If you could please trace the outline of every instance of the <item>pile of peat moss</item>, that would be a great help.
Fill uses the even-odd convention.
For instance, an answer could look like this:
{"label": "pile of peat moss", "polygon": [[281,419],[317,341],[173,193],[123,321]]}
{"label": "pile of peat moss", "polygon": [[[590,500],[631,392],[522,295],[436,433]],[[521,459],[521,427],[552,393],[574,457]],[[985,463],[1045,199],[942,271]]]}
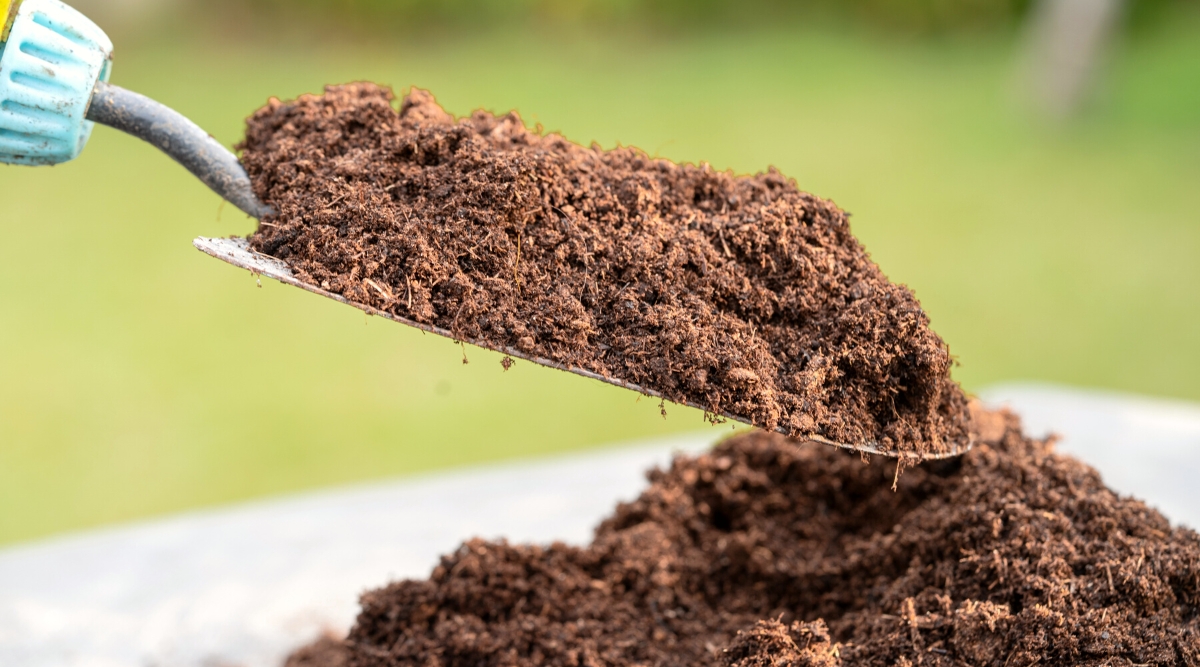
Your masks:
{"label": "pile of peat moss", "polygon": [[[450,332],[456,338],[632,383],[670,399],[749,421],[769,431],[735,436],[703,456],[677,458],[668,470],[651,472],[649,489],[600,525],[590,545],[516,545],[474,539],[441,560],[428,579],[398,582],[362,596],[362,612],[347,639],[322,639],[290,657],[291,667],[718,666],[722,667],[1030,665],[1200,665],[1200,538],[1142,504],[1108,490],[1094,470],[1022,434],[1014,416],[1000,416],[986,429],[950,376],[951,357],[910,290],[888,281],[850,232],[846,213],[773,171],[747,177],[650,158],[636,149],[600,150],[527,129],[514,114],[451,118],[424,91],[414,90],[396,111],[388,90],[360,83],[287,102],[274,100],[250,119],[243,158],[259,196],[276,209],[251,239],[254,249],[285,261],[301,279],[358,303]],[[901,477],[895,460],[871,460],[803,440],[814,437],[849,443],[869,442],[909,463],[975,441],[962,457],[921,463]]]}
{"label": "pile of peat moss", "polygon": [[709,168],[651,158],[635,148],[603,150],[528,130],[517,116],[480,112],[456,121],[424,91],[413,90],[396,111],[390,90],[358,83],[289,102],[273,100],[250,119],[242,157],[258,195],[280,213],[266,218],[251,240],[254,249],[285,261],[302,280],[355,302],[447,331],[456,339],[617,379],[667,398],[798,437],[818,437],[841,443],[875,443],[879,449],[914,459],[951,451],[972,438],[967,399],[950,375],[952,359],[910,289],[889,281],[850,232],[847,214],[828,201],[804,192],[776,171],[743,178]]}
{"label": "pile of peat moss", "polygon": [[1051,444],[1022,437],[1014,417],[1003,436],[956,459],[924,463],[906,472],[892,492],[895,461],[878,458],[866,464],[856,455],[763,432],[735,436],[702,456],[677,458],[669,469],[650,473],[650,487],[600,525],[591,544],[535,546],[473,540],[443,558],[427,580],[398,582],[364,595],[358,620],[345,641],[326,640],[293,656],[290,665],[504,667],[521,665],[698,667],[871,666],[1157,665],[1182,667],[1200,665],[1200,537],[1189,529],[1173,527],[1157,511],[1108,489],[1094,470],[1075,459],[1055,454]]}

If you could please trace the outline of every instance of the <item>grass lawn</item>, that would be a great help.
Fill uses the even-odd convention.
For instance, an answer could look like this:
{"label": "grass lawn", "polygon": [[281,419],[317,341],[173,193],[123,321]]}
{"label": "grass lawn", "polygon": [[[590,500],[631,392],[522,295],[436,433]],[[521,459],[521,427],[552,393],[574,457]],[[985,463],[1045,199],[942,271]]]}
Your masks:
{"label": "grass lawn", "polygon": [[[518,35],[449,39],[420,44],[250,47],[191,43],[119,44],[114,81],[181,109],[227,144],[239,138],[242,118],[272,95],[285,97],[356,78],[430,88],[452,112],[519,109],[524,118],[582,142],[635,144],[661,156],[749,172],[773,165],[854,213],[853,226],[890,277],[913,286],[961,363],[956,376],[970,389],[1005,379],[1038,379],[1200,400],[1200,24],[1182,20],[1154,39],[1131,39],[1116,52],[1097,106],[1069,128],[1036,123],[1013,102],[1013,41],[914,43],[804,30],[682,37],[666,40]],[[270,282],[255,280],[190,248],[193,236],[247,234],[254,225],[149,146],[101,127],[80,161],[51,169],[4,168],[0,177],[0,305],[0,543],[247,498],[491,460],[584,448],[618,440],[705,428],[699,412],[671,406],[664,421],[654,400],[523,362],[503,373],[496,355],[452,344]]]}

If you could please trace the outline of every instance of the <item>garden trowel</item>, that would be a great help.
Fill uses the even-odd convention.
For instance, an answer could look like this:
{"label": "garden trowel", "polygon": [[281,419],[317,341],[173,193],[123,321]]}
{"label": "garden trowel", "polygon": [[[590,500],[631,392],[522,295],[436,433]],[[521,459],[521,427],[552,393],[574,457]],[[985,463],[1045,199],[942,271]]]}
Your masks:
{"label": "garden trowel", "polygon": [[[250,180],[237,157],[194,123],[173,110],[142,95],[108,83],[111,72],[113,45],[105,33],[84,15],[58,0],[0,0],[0,16],[4,21],[0,41],[0,162],[24,165],[54,165],[75,159],[85,147],[95,123],[110,126],[149,142],[173,158],[223,198],[257,220],[273,211],[255,196]],[[299,279],[283,261],[252,251],[244,238],[197,238],[193,243],[198,249],[225,262],[355,307],[373,314],[456,340],[450,331],[372,308]],[[502,353],[655,396],[659,393],[613,376],[607,376],[523,353],[516,349],[467,340]],[[875,443],[837,443],[812,435],[811,440],[861,452],[881,453]],[[965,452],[974,442],[964,442],[928,458],[944,458]],[[749,423],[743,415],[723,414],[729,419]]]}

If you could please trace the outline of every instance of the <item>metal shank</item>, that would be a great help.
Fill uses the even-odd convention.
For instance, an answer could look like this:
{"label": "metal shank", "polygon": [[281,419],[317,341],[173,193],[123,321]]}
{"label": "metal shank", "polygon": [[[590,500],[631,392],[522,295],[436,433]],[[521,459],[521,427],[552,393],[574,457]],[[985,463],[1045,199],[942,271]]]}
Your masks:
{"label": "metal shank", "polygon": [[273,211],[255,197],[249,178],[235,155],[193,122],[170,108],[135,92],[102,82],[97,84],[87,115],[89,120],[120,130],[146,141],[169,155],[223,198],[258,220]]}
{"label": "metal shank", "polygon": [[[195,247],[208,255],[249,271],[256,275],[267,277],[352,306],[372,315],[378,316],[432,333],[458,340],[449,330],[417,322],[347,299],[343,296],[299,280],[283,261],[252,251],[246,239],[238,238],[215,238],[199,237],[192,242]],[[469,339],[463,342],[542,365],[558,369],[636,391],[644,395],[663,398],[659,392],[610,376],[606,376],[584,369],[569,366],[547,359],[523,353],[513,348],[492,345]],[[854,444],[836,442],[816,435],[806,436],[811,441],[859,452],[896,457],[897,453],[880,450],[874,442]],[[962,444],[955,443],[947,452],[924,454],[922,458],[927,460],[949,458],[965,453],[973,445],[974,441]],[[754,426],[741,417],[721,412],[720,417]],[[686,403],[690,407],[704,410],[703,406]],[[779,428],[780,433],[789,434]]]}

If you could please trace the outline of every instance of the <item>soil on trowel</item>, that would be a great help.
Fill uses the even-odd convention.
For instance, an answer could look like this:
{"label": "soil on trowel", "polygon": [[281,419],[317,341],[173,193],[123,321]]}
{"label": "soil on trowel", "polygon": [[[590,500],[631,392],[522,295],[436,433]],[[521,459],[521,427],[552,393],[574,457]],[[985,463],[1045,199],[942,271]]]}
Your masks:
{"label": "soil on trowel", "polygon": [[898,479],[898,492],[891,491],[895,463],[880,458],[867,463],[850,453],[765,432],[735,436],[700,457],[678,457],[668,469],[649,473],[650,485],[634,502],[619,505],[586,547],[517,545],[474,539],[443,558],[427,580],[402,581],[363,595],[361,612],[347,639],[297,653],[292,667],[379,667],[401,665],[449,667],[567,666],[754,667],[917,666],[1200,666],[1200,538],[1136,500],[1118,496],[1083,462],[1056,454],[1051,443],[1022,437],[1016,419],[1009,415],[1003,436],[954,460],[921,463]]}
{"label": "soil on trowel", "polygon": [[880,450],[914,460],[968,443],[972,431],[966,396],[951,378],[952,359],[911,290],[888,280],[850,231],[848,215],[831,202],[807,193],[776,170],[747,177],[651,157],[635,148],[600,149],[528,129],[515,113],[497,116],[483,111],[455,120],[426,92],[414,89],[396,110],[390,90],[358,83],[290,101],[273,100],[250,118],[242,157],[258,195],[279,212],[265,218],[251,240],[253,249],[282,260],[306,283],[402,318],[445,330],[460,340],[605,376],[708,411],[738,418],[769,430],[851,444],[876,443]]}

